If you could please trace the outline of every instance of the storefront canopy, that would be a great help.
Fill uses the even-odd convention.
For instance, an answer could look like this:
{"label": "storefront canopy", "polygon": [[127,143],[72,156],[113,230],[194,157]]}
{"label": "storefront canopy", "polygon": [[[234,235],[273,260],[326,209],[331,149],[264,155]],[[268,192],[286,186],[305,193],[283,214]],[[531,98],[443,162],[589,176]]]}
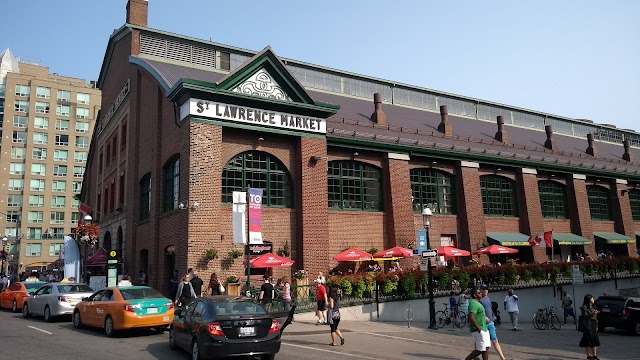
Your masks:
{"label": "storefront canopy", "polygon": [[594,236],[597,241],[603,242],[607,244],[622,244],[635,243],[636,240],[615,232],[594,232]]}
{"label": "storefront canopy", "polygon": [[528,241],[531,236],[520,233],[514,232],[491,232],[487,234],[488,241],[490,245],[515,246],[525,246],[530,247],[531,245]]}
{"label": "storefront canopy", "polygon": [[559,233],[553,232],[553,240],[559,245],[587,245],[592,243],[592,241],[588,239],[572,233]]}

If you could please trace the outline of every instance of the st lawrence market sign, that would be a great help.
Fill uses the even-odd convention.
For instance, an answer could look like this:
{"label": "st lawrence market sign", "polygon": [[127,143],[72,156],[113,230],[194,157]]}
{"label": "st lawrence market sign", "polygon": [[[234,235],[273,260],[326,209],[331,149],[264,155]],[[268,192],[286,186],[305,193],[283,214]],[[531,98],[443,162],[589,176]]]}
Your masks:
{"label": "st lawrence market sign", "polygon": [[196,99],[190,99],[183,104],[180,111],[180,118],[183,119],[190,115],[256,125],[267,127],[280,128],[290,130],[301,131],[326,134],[326,123],[324,119],[300,115],[253,108],[241,106]]}

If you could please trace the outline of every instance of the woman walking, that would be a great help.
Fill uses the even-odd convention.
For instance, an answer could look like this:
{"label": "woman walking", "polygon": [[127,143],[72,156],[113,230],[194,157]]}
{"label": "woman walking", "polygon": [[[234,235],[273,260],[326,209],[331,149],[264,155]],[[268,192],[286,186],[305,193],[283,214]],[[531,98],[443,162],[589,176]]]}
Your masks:
{"label": "woman walking", "polygon": [[208,286],[210,295],[214,296],[215,295],[222,295],[223,291],[221,291],[221,285],[219,281],[216,273],[212,273],[210,277],[210,280]]}
{"label": "woman walking", "polygon": [[340,320],[340,294],[336,285],[332,285],[329,290],[329,308],[328,321],[330,326],[331,332],[331,337],[332,341],[331,346],[336,346],[336,336],[340,337],[340,345],[344,345],[345,341],[344,337],[338,328]]}
{"label": "woman walking", "polygon": [[285,310],[288,311],[291,309],[291,299],[292,301],[291,294],[291,288],[289,279],[286,276],[282,278],[282,283],[284,284],[282,290],[282,299],[284,300],[285,304]]}
{"label": "woman walking", "polygon": [[587,360],[600,360],[597,356],[597,347],[600,346],[600,341],[597,332],[598,324],[597,317],[598,311],[595,306],[594,296],[587,294],[584,298],[583,304],[580,309],[582,313],[581,321],[584,321],[583,329],[584,327],[582,338],[579,343],[579,347],[586,347]]}
{"label": "woman walking", "polygon": [[189,275],[184,275],[182,281],[178,285],[177,293],[175,301],[176,306],[182,307],[186,307],[191,301],[197,297],[189,279]]}

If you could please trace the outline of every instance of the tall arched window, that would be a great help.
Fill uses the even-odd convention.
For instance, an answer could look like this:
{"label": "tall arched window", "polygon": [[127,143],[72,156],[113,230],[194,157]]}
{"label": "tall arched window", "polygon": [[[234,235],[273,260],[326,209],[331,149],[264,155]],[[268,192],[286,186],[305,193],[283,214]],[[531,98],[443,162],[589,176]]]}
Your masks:
{"label": "tall arched window", "polygon": [[443,172],[426,168],[410,169],[410,174],[413,202],[413,208],[415,212],[420,212],[429,204],[434,204],[436,213],[452,214],[455,213],[455,197],[453,176]]}
{"label": "tall arched window", "polygon": [[151,176],[149,172],[140,180],[139,185],[139,221],[143,221],[149,219],[150,215],[151,203]]}
{"label": "tall arched window", "polygon": [[257,151],[247,151],[236,156],[224,166],[222,176],[222,203],[232,203],[232,195],[233,191],[246,191],[248,187],[264,189],[264,194],[262,202],[263,206],[278,207],[292,207],[292,195],[290,175],[284,165],[276,158],[268,153]]}
{"label": "tall arched window", "polygon": [[629,192],[629,196],[631,208],[632,216],[634,221],[640,221],[640,190],[636,189],[630,189]]}
{"label": "tall arched window", "polygon": [[166,163],[163,169],[163,212],[167,212],[176,209],[178,205],[179,199],[180,166],[180,161],[179,157],[174,157]]}
{"label": "tall arched window", "polygon": [[501,216],[510,217],[517,216],[515,181],[509,179],[505,177],[494,175],[485,175],[480,177],[480,186],[482,195],[484,214],[491,216]]}
{"label": "tall arched window", "polygon": [[383,208],[381,193],[381,172],[378,168],[358,162],[348,161],[330,161],[328,164],[328,208],[377,211]]}
{"label": "tall arched window", "polygon": [[107,251],[108,253],[112,248],[112,241],[110,232],[106,232],[103,242],[103,249]]}
{"label": "tall arched window", "polygon": [[588,185],[587,188],[587,192],[589,204],[590,212],[592,220],[612,220],[610,190],[604,187],[595,185]]}
{"label": "tall arched window", "polygon": [[547,218],[565,219],[568,217],[567,208],[566,187],[562,184],[554,181],[546,180],[538,182],[540,200],[543,216]]}
{"label": "tall arched window", "polygon": [[122,227],[119,227],[117,231],[117,248],[116,248],[120,257],[123,257],[123,248],[124,244],[123,233]]}

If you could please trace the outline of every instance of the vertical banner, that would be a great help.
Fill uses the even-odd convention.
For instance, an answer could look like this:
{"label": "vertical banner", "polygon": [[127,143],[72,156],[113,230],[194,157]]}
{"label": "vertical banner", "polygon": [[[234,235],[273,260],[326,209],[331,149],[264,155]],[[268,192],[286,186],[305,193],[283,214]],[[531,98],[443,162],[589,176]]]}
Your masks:
{"label": "vertical banner", "polygon": [[80,255],[77,243],[72,237],[68,236],[64,236],[63,250],[64,268],[64,278],[74,281],[79,282],[80,280],[79,275]]}
{"label": "vertical banner", "polygon": [[423,230],[418,230],[418,236],[417,243],[418,245],[417,254],[421,256],[422,252],[428,250],[428,246],[426,236],[426,230],[422,229]]}
{"label": "vertical banner", "polygon": [[249,188],[248,210],[249,212],[249,244],[262,244],[263,242],[261,232],[261,210],[263,190],[254,188]]}
{"label": "vertical banner", "polygon": [[247,244],[246,233],[247,235],[246,227],[245,216],[247,204],[246,192],[234,191],[232,195],[233,203],[232,219],[233,237],[233,244],[238,245],[243,245]]}

